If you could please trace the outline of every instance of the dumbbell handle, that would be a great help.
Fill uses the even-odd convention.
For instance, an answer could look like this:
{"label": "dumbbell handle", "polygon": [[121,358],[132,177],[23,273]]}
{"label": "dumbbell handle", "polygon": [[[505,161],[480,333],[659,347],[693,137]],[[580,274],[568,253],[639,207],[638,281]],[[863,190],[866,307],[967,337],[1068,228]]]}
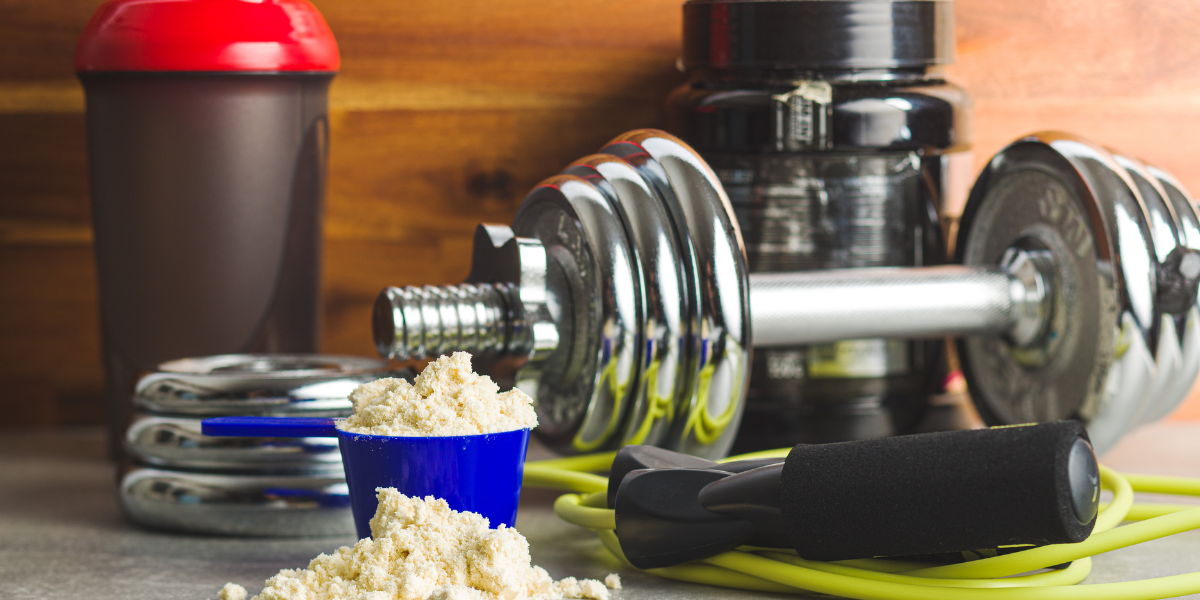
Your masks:
{"label": "dumbbell handle", "polygon": [[750,273],[750,302],[754,347],[790,346],[862,338],[920,338],[969,335],[1016,333],[1031,317],[1026,316],[1044,300],[1017,277],[999,268],[948,265],[922,268],[869,268],[787,273]]}
{"label": "dumbbell handle", "polygon": [[[866,268],[799,272],[750,274],[750,308],[753,342],[755,347],[788,346],[862,338],[920,338],[952,335],[1005,334],[1018,346],[1033,342],[1042,333],[1048,313],[1051,269],[1046,266],[1047,258],[1013,248],[993,267],[952,265],[928,267]],[[538,327],[554,327],[549,323],[529,325],[513,308],[527,292],[520,284],[466,284],[461,285],[387,288],[377,300],[374,317],[375,342],[381,355],[402,360],[429,358],[454,351],[490,352],[500,356],[526,355],[538,347],[538,339],[551,338],[557,343],[557,335],[537,335]]]}

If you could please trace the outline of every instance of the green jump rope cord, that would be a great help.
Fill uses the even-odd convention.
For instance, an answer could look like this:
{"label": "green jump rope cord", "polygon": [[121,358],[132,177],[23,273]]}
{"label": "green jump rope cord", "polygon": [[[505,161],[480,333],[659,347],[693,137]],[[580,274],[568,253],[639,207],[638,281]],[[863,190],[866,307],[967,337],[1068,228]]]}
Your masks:
{"label": "green jump rope cord", "polygon": [[[940,565],[885,559],[865,559],[833,562],[809,561],[787,550],[744,547],[696,562],[643,572],[664,578],[729,588],[784,593],[819,593],[866,600],[1144,600],[1200,593],[1200,572],[1127,582],[1075,586],[1091,572],[1090,556],[1200,528],[1200,505],[1134,503],[1134,492],[1200,497],[1200,479],[1143,475],[1123,475],[1101,465],[1101,486],[1113,493],[1112,501],[1102,506],[1093,534],[1081,543],[1052,545],[958,564]],[[609,452],[526,463],[524,485],[569,491],[554,502],[555,513],[566,522],[595,531],[605,549],[619,561],[633,569],[624,556],[615,533],[615,513],[606,507],[607,478],[594,473],[608,471],[616,452]],[[730,457],[724,461],[786,457],[788,448]],[[1068,562],[1066,569],[1044,570]],[[1123,520],[1136,522],[1118,527]]]}

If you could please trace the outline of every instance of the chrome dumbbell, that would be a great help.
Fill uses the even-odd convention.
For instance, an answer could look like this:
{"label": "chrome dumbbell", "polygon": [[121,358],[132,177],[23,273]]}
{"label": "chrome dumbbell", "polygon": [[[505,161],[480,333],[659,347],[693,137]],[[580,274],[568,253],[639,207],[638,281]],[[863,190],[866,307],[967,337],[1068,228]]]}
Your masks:
{"label": "chrome dumbbell", "polygon": [[378,297],[373,316],[376,347],[385,358],[422,359],[462,349],[476,354],[476,368],[517,385],[537,399],[540,438],[562,451],[583,452],[629,443],[653,444],[710,458],[726,454],[737,428],[746,389],[751,345],[783,346],[860,338],[960,336],[960,354],[972,397],[985,419],[995,424],[1078,418],[1086,423],[1100,451],[1137,423],[1159,417],[1182,399],[1200,367],[1196,299],[1200,262],[1200,224],[1188,195],[1168,175],[1069,135],[1039,134],[1018,140],[995,156],[975,184],[960,226],[956,266],[748,274],[741,238],[724,191],[704,161],[687,145],[662,131],[638,130],[622,136],[537,186],[525,199],[511,226],[480,225],[476,232],[471,273],[462,285],[387,288]]}

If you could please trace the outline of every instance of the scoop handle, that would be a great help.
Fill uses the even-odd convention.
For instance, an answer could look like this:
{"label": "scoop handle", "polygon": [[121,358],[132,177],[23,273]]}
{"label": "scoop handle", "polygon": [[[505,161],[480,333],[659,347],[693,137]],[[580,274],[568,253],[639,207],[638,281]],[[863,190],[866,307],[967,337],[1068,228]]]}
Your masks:
{"label": "scoop handle", "polygon": [[205,419],[201,423],[202,435],[228,437],[280,437],[284,438],[307,437],[338,437],[334,418],[274,417],[218,417]]}

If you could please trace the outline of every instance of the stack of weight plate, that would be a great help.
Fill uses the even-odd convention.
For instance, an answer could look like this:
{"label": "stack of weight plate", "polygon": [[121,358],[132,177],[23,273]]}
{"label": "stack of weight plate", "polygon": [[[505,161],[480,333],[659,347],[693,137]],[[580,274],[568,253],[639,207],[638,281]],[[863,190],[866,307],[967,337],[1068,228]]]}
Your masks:
{"label": "stack of weight plate", "polygon": [[139,381],[134,394],[134,415],[124,437],[125,459],[121,467],[119,493],[123,508],[132,520],[148,527],[199,533],[256,536],[310,536],[353,535],[355,531],[337,440],[332,438],[230,438],[202,436],[200,420],[217,416],[341,417],[353,412],[348,396],[358,385],[382,377],[412,377],[411,371],[387,371],[383,361],[358,357],[278,354],[274,355],[226,355],[170,361]]}

